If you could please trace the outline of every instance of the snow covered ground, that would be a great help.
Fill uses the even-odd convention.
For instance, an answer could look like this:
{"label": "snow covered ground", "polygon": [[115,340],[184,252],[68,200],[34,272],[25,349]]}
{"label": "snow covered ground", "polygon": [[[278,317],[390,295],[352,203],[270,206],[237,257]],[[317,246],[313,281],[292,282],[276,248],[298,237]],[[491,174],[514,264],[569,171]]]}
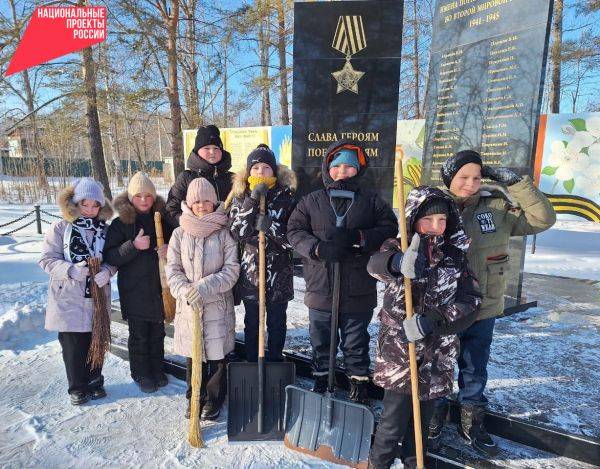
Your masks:
{"label": "snow covered ground", "polygon": [[[53,333],[47,333],[23,323],[27,317],[37,325],[43,318],[43,305],[34,305],[28,315],[17,307],[1,315],[4,320],[9,316],[18,321],[12,321],[10,339],[1,341],[0,366],[2,370],[0,385],[0,468],[105,467],[294,467],[317,468],[326,466],[322,461],[287,449],[281,444],[229,445],[226,434],[226,412],[215,422],[201,427],[207,447],[199,450],[192,448],[187,442],[188,421],[183,418],[185,403],[185,383],[172,378],[169,385],[152,395],[143,394],[131,381],[128,363],[109,353],[104,369],[108,397],[79,407],[73,407],[68,401],[60,347]],[[1,295],[2,304],[6,304],[6,295],[16,293],[10,289]],[[6,326],[5,320],[0,327],[2,331]],[[32,293],[43,295],[34,288]]]}
{"label": "snow covered ground", "polygon": [[568,277],[573,278],[600,280],[600,224],[588,222],[559,221],[552,229],[537,235],[536,248],[535,254],[531,254],[531,245],[534,237],[528,236],[528,247],[525,262],[525,272]]}
{"label": "snow covered ground", "polygon": [[[150,396],[142,395],[130,381],[128,363],[110,354],[105,369],[108,398],[76,408],[68,403],[64,370],[56,335],[42,331],[48,277],[37,265],[42,239],[33,225],[11,236],[0,236],[0,467],[88,467],[94,465],[117,467],[150,465],[164,467],[216,466],[221,467],[323,467],[324,463],[290,451],[279,445],[264,444],[245,446],[227,444],[224,413],[218,421],[203,428],[208,447],[202,450],[192,450],[186,442],[187,421],[183,419],[184,384],[172,378],[168,387]],[[600,290],[595,282],[563,279],[558,276],[600,281],[600,230],[596,225],[561,224],[538,237],[536,255],[527,254],[525,270],[536,275],[525,275],[524,292],[528,299],[540,301],[538,307],[498,321],[491,359],[488,394],[494,410],[584,435],[600,438],[600,416],[598,412],[600,372],[599,368]],[[304,282],[296,278],[296,297],[288,309],[288,337],[286,348],[305,352],[309,351],[307,314],[302,302]],[[0,204],[0,225],[29,211],[29,206]],[[243,311],[237,310],[237,332],[243,332]],[[374,320],[370,328],[374,343],[379,324]],[[0,229],[0,234],[7,231],[18,224]],[[44,206],[47,211],[58,213],[52,206]],[[546,467],[538,464],[525,467]]]}

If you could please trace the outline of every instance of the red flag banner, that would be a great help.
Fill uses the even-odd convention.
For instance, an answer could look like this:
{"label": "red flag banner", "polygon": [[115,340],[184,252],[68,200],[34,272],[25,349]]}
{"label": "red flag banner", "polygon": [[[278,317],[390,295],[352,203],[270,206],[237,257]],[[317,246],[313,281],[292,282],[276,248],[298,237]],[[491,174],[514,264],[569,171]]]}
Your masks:
{"label": "red flag banner", "polygon": [[106,37],[106,7],[36,7],[29,23],[5,73],[6,77],[26,69],[104,41]]}

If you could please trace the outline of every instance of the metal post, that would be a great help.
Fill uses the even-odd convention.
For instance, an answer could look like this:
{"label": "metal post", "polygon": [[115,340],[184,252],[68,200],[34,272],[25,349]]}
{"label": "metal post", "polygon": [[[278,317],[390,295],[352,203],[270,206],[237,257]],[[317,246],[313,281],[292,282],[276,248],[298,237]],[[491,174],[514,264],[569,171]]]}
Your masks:
{"label": "metal post", "polygon": [[35,211],[37,227],[37,230],[38,234],[42,234],[42,229],[41,218],[40,207],[39,203],[34,205]]}

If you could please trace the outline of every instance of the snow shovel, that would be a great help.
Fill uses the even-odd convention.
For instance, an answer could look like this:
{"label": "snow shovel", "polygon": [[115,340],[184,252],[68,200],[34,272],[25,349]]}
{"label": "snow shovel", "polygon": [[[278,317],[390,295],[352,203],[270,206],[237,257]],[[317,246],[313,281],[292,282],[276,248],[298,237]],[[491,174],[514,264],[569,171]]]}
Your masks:
{"label": "snow shovel", "polygon": [[[415,441],[417,464],[417,469],[423,469],[424,467],[421,420],[420,405],[418,387],[418,370],[416,354],[416,347],[414,342],[408,342],[411,387]],[[399,217],[401,244],[401,250],[405,253],[408,248],[407,229],[407,225],[405,209],[405,200],[402,158],[396,159],[396,173],[398,174],[399,208]],[[406,316],[409,320],[413,315],[412,292],[411,279],[404,277]]]}
{"label": "snow shovel", "polygon": [[[283,440],[284,433],[285,387],[295,382],[295,363],[285,363],[265,362],[265,346],[264,342],[265,328],[266,296],[266,280],[265,233],[259,230],[259,322],[258,345],[258,363],[229,363],[228,368],[228,414],[227,431],[229,441],[267,441],[272,440],[279,441]],[[260,214],[265,215],[265,196],[260,197]]]}
{"label": "snow shovel", "polygon": [[[334,383],[335,361],[337,350],[337,337],[341,276],[340,271],[340,263],[333,263],[333,282],[331,328],[328,379],[327,391],[324,395],[294,386],[286,387],[285,432],[284,444],[291,449],[335,463],[365,469],[367,466],[372,434],[374,430],[374,415],[369,407],[339,399],[334,397]],[[335,214],[337,227],[343,227],[346,216],[354,201],[354,192],[341,190],[330,190],[330,202]],[[334,198],[350,199],[350,204],[343,215],[338,215],[333,202]]]}

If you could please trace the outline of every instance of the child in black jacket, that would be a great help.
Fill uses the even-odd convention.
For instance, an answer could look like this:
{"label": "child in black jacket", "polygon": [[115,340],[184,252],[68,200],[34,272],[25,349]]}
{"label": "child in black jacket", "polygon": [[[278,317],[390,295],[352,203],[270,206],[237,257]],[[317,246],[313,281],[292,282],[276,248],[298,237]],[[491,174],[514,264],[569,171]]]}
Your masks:
{"label": "child in black jacket", "polygon": [[[138,172],[131,179],[128,186],[128,191],[115,198],[114,205],[120,216],[110,224],[104,249],[104,258],[118,269],[118,285],[122,316],[128,321],[129,329],[128,348],[129,352],[131,375],[142,391],[150,393],[167,384],[167,378],[163,370],[165,329],[164,324],[164,312],[158,262],[159,256],[166,258],[167,244],[157,249],[154,216],[156,210],[164,215],[165,201],[156,194],[156,190],[151,180],[143,172]],[[166,222],[164,226],[165,242],[169,238],[172,230]]]}
{"label": "child in black jacket", "polygon": [[[305,303],[309,307],[310,335],[313,352],[313,363],[315,379],[314,392],[326,391],[330,337],[330,320],[332,304],[332,263],[341,262],[341,287],[339,317],[340,347],[343,353],[345,366],[351,384],[350,399],[356,402],[366,402],[369,376],[369,334],[367,329],[377,303],[376,282],[368,273],[366,269],[370,254],[378,250],[385,239],[396,236],[398,232],[397,219],[390,206],[373,190],[362,185],[362,178],[368,166],[368,160],[362,148],[350,141],[340,141],[330,145],[322,165],[322,177],[325,188],[311,193],[302,198],[288,221],[288,238],[294,248],[303,258],[303,271],[306,284]],[[355,194],[353,203],[339,199],[330,200],[331,189],[349,190]],[[341,214],[348,210],[344,228],[336,228],[335,206],[336,213]]]}
{"label": "child in black jacket", "polygon": [[[260,145],[247,157],[247,166],[235,176],[233,188],[234,197],[230,214],[230,229],[233,236],[241,245],[241,271],[236,293],[243,300],[245,309],[245,337],[246,357],[248,361],[258,361],[258,229],[264,231],[266,236],[266,301],[268,341],[267,361],[282,361],[286,330],[286,313],[288,302],[294,297],[293,280],[292,248],[287,238],[287,221],[295,206],[296,178],[294,172],[282,165],[277,165],[274,153],[265,145]],[[259,202],[261,194],[266,196],[266,216],[259,215]]]}
{"label": "child in black jacket", "polygon": [[186,162],[186,169],[178,175],[168,194],[165,215],[169,224],[175,228],[179,225],[179,220],[182,214],[181,202],[185,201],[189,184],[196,178],[203,178],[209,181],[215,190],[218,201],[225,201],[232,188],[233,173],[230,171],[232,163],[231,154],[223,148],[223,143],[220,136],[220,131],[214,124],[198,128],[194,146]]}

